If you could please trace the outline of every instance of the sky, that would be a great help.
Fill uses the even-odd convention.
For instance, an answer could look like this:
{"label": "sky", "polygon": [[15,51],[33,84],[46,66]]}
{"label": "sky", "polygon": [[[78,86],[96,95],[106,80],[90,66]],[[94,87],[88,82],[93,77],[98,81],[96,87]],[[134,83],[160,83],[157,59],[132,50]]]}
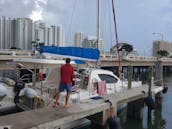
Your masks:
{"label": "sky", "polygon": [[[134,49],[138,51],[140,55],[151,55],[152,48],[152,44],[153,40],[161,40],[163,36],[163,40],[171,42],[172,40],[172,0],[114,0],[115,4],[116,20],[117,24],[118,40],[120,42],[124,42],[129,43],[133,45]],[[72,45],[74,41],[74,32],[83,32],[87,35],[92,36],[97,36],[97,0],[0,0],[0,16],[13,17],[11,18],[22,17],[28,17],[35,21],[38,20],[42,20],[47,26],[52,25],[61,25],[65,31],[67,40],[69,43],[69,45]],[[100,0],[100,26],[101,36],[105,42],[105,50],[109,51],[110,48],[116,44],[112,11],[112,7],[111,0]],[[155,32],[157,34],[151,34]]]}

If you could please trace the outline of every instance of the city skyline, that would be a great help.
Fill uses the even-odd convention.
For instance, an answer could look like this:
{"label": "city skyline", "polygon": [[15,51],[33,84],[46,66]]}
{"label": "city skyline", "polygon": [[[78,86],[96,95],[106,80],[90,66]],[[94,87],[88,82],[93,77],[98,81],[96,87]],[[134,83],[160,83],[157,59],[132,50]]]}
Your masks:
{"label": "city skyline", "polygon": [[[117,26],[118,32],[119,42],[127,42],[133,45],[135,49],[139,51],[139,53],[146,54],[150,53],[150,49],[147,49],[152,47],[153,40],[158,40],[162,38],[159,34],[154,35],[151,33],[161,33],[166,41],[171,41],[171,35],[172,28],[171,23],[172,11],[172,2],[169,0],[150,0],[139,1],[135,0],[129,1],[121,0],[115,2],[115,8],[117,16]],[[35,20],[43,20],[46,24],[55,25],[61,24],[63,26],[66,33],[67,40],[72,43],[73,41],[73,36],[74,32],[83,32],[87,35],[96,35],[97,13],[97,0],[50,0],[20,0],[16,1],[10,0],[0,0],[0,15],[3,16],[3,15],[13,17],[27,17],[31,18]],[[111,14],[111,5],[110,1],[104,0],[100,0],[101,4],[101,35],[105,41],[105,49],[108,50],[115,44],[115,38],[113,30],[114,29],[112,17],[107,16]],[[111,27],[108,26],[111,25]]]}
{"label": "city skyline", "polygon": [[83,32],[75,32],[74,37],[74,41],[72,45],[68,45],[70,44],[66,41],[65,33],[62,26],[60,25],[56,26],[54,25],[46,26],[46,25],[43,21],[39,20],[34,22],[29,18],[12,18],[4,16],[0,17],[0,33],[1,31],[0,38],[0,49],[8,49],[15,48],[23,50],[29,50],[33,49],[32,45],[35,45],[32,43],[39,43],[43,44],[47,46],[72,46],[90,48],[97,48],[97,46],[101,53],[104,53],[104,43],[103,39],[99,39],[99,45],[97,45],[97,37],[85,35]]}

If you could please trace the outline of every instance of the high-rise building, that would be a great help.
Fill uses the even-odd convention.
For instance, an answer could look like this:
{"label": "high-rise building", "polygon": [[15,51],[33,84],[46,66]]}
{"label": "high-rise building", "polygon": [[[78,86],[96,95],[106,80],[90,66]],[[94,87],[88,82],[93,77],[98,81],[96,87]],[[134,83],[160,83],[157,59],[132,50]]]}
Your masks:
{"label": "high-rise building", "polygon": [[159,40],[153,42],[153,56],[157,56],[156,57],[159,55],[156,53],[160,50],[164,50],[167,51],[170,55],[172,52],[172,42],[162,41],[157,41]]}
{"label": "high-rise building", "polygon": [[10,18],[7,18],[4,16],[0,18],[0,49],[9,49],[11,46],[11,44],[12,40],[11,42],[12,38],[12,22]]}
{"label": "high-rise building", "polygon": [[46,27],[44,23],[41,21],[37,21],[33,23],[31,19],[27,18],[16,18],[12,19],[4,17],[0,17],[0,49],[8,49],[12,47],[15,48],[17,48],[25,50],[31,50],[33,41],[36,42],[51,46],[51,45],[60,46],[66,46],[66,42],[65,33],[62,28],[61,26],[55,26],[53,25],[49,27]]}
{"label": "high-rise building", "polygon": [[62,38],[63,34],[63,31],[61,26],[58,26],[57,29],[57,44],[58,46],[62,46],[62,42],[63,36]]}
{"label": "high-rise building", "polygon": [[49,45],[52,46],[57,46],[56,42],[55,41],[57,38],[57,31],[56,26],[52,25],[49,30]]}
{"label": "high-rise building", "polygon": [[13,32],[13,47],[14,47],[25,50],[30,50],[32,45],[31,42],[32,44],[32,20],[28,18],[17,18],[15,19],[14,19],[12,23],[13,29],[12,28]]}
{"label": "high-rise building", "polygon": [[49,27],[45,27],[45,24],[40,21],[38,21],[33,24],[32,40],[35,41],[36,39],[40,39],[39,40],[40,43],[44,43],[46,45],[53,46],[51,45],[56,46],[65,46],[65,34],[61,26],[57,26],[53,25]]}
{"label": "high-rise building", "polygon": [[44,42],[46,46],[49,45],[49,39],[50,35],[49,37],[50,33],[49,35],[50,29],[51,28],[47,27],[45,29],[45,41]]}
{"label": "high-rise building", "polygon": [[82,42],[84,38],[84,33],[82,32],[76,32],[74,36],[74,46],[81,47],[82,46]]}
{"label": "high-rise building", "polygon": [[45,36],[46,38],[45,34],[46,36],[45,32],[46,28],[44,23],[41,21],[37,21],[33,23],[32,28],[32,41],[39,41],[39,43],[44,43],[45,45]]}
{"label": "high-rise building", "polygon": [[61,26],[60,24],[58,27],[57,25],[57,42],[58,46],[66,46],[66,42],[65,33],[62,27]]}
{"label": "high-rise building", "polygon": [[99,44],[97,45],[97,37],[93,37],[89,36],[85,38],[84,38],[82,42],[82,47],[85,48],[97,48],[97,46],[99,47],[98,48],[101,54],[105,53],[104,52],[104,43],[103,39],[101,39],[99,40]]}
{"label": "high-rise building", "polygon": [[58,26],[51,26],[51,28],[49,30],[49,45],[61,46],[65,46],[65,34],[61,26],[60,25]]}
{"label": "high-rise building", "polygon": [[59,45],[63,46],[67,46],[66,37],[64,30],[62,32],[62,43]]}

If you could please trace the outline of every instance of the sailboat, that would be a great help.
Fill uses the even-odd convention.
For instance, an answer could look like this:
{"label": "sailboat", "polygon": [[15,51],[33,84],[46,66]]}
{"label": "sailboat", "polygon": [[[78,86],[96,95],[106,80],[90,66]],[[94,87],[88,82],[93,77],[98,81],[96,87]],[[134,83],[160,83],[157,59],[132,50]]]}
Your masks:
{"label": "sailboat", "polygon": [[[40,47],[42,55],[47,53],[50,52],[49,54],[57,54],[64,58],[69,57],[74,60],[71,62],[75,69],[75,77],[73,81],[72,94],[70,98],[71,103],[75,103],[92,97],[97,96],[119,92],[124,89],[127,89],[127,82],[122,81],[112,72],[107,70],[99,69],[95,67],[85,67],[85,64],[78,64],[78,60],[76,58],[88,60],[95,61],[99,58],[99,53],[97,49],[92,49],[73,47],[57,47],[44,46]],[[55,95],[57,89],[60,82],[60,66],[66,62],[62,60],[39,59],[20,59],[14,59],[14,63],[17,67],[20,65],[19,70],[25,69],[31,71],[32,77],[32,83],[25,83],[25,88],[21,86],[21,82],[23,78],[19,79],[19,84],[16,84],[17,89],[21,90],[21,96],[19,92],[16,98],[20,99],[15,103],[25,110],[30,110],[36,108],[41,108],[45,106],[50,104],[53,100],[53,96]],[[38,73],[36,69],[38,69],[44,73],[46,72],[46,79],[39,81],[35,78],[38,78]],[[133,88],[141,85],[141,81],[137,82],[133,82]],[[65,99],[65,93],[62,93],[62,97],[61,102],[63,103]],[[35,106],[32,101],[37,101]],[[33,69],[32,72],[28,65],[29,65]],[[30,102],[30,105],[27,104]]]}
{"label": "sailboat", "polygon": [[[96,67],[88,67],[87,64],[83,66],[78,63],[76,59],[87,61],[87,60],[92,61],[99,61],[99,53],[98,49],[89,49],[73,47],[40,46],[40,53],[41,53],[40,57],[57,57],[61,60],[43,59],[42,58],[36,59],[26,59],[22,58],[13,60],[13,65],[17,68],[15,69],[20,71],[25,70],[27,71],[26,75],[23,75],[19,78],[14,87],[17,89],[15,96],[15,102],[17,106],[24,110],[29,110],[41,108],[48,106],[52,107],[54,101],[54,97],[58,88],[58,83],[59,85],[60,79],[59,70],[61,65],[65,63],[64,59],[69,56],[73,60],[71,63],[76,69],[75,73],[75,77],[73,81],[72,94],[71,92],[70,101],[72,107],[72,103],[73,104],[82,102],[83,100],[93,98],[98,96],[102,97],[107,94],[113,94],[121,91],[127,89],[127,82],[122,81],[119,77],[116,76],[113,72],[101,69],[97,69]],[[85,123],[86,119],[81,120],[77,121],[67,124],[71,128],[78,125],[80,123]],[[137,82],[133,82],[132,88],[136,87],[141,86],[141,81]],[[60,104],[63,105],[65,97],[65,92],[63,92],[60,100]],[[47,77],[38,79],[38,76],[40,72]],[[97,46],[98,46],[100,34],[100,31],[98,30],[98,38]],[[25,79],[29,82],[24,82]],[[62,127],[66,129],[66,126]],[[31,74],[31,79],[30,77]]]}
{"label": "sailboat", "polygon": [[[115,74],[110,71],[105,70],[101,69],[97,69],[97,67],[84,67],[78,67],[78,63],[76,63],[77,60],[94,61],[99,63],[99,58],[100,54],[98,49],[99,47],[100,30],[98,29],[97,37],[97,49],[88,48],[70,47],[45,46],[40,46],[40,51],[41,57],[57,57],[61,60],[33,59],[17,59],[13,61],[17,64],[16,66],[20,65],[19,69],[27,69],[32,75],[32,83],[25,84],[26,89],[22,86],[16,94],[15,100],[17,98],[20,99],[14,102],[24,110],[29,110],[37,108],[41,108],[47,106],[53,101],[53,97],[55,93],[58,88],[59,80],[59,69],[62,63],[64,65],[64,58],[69,57],[76,62],[73,63],[76,70],[76,76],[74,79],[73,92],[71,96],[71,103],[75,103],[77,101],[81,101],[84,99],[88,99],[92,97],[97,96],[119,92],[126,89],[128,84],[127,82],[119,79]],[[46,77],[44,81],[42,80],[36,84],[37,73],[38,74],[36,69],[46,72]],[[141,81],[136,82],[132,82],[132,88],[137,87],[141,85]],[[61,101],[63,104],[65,97],[65,93],[62,97]],[[99,16],[98,18],[98,27],[99,29],[100,23]],[[26,66],[29,64],[33,70]],[[99,15],[99,5],[98,7],[98,15]],[[100,1],[98,0],[98,6]],[[53,68],[49,68],[52,66],[53,64]],[[48,66],[48,72],[46,71]],[[20,92],[21,90],[21,96],[19,92]],[[18,85],[15,86],[18,87]],[[30,105],[27,104],[30,103]],[[23,79],[18,79],[21,80]]]}

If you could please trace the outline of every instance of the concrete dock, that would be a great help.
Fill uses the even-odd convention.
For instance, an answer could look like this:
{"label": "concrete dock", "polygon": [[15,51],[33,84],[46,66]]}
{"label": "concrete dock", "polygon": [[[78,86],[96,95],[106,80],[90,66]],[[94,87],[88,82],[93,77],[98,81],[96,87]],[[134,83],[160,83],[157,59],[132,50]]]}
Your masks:
{"label": "concrete dock", "polygon": [[[70,122],[91,116],[102,112],[102,116],[101,123],[105,123],[107,119],[109,116],[107,111],[110,109],[110,103],[105,100],[109,100],[112,104],[112,108],[115,116],[117,113],[117,108],[120,104],[132,102],[136,100],[143,99],[148,96],[148,86],[145,85],[140,87],[132,89],[109,95],[106,95],[101,98],[96,100],[94,99],[88,99],[70,106],[70,108],[66,109],[62,106],[57,107],[59,108],[53,108],[51,104],[50,106],[45,108],[28,111],[12,114],[0,117],[0,128],[7,127],[9,127],[9,129],[56,129],[54,128],[60,129],[62,125],[66,124]],[[155,91],[154,95],[162,91],[163,87],[154,87],[156,86],[152,87],[152,91]]]}

